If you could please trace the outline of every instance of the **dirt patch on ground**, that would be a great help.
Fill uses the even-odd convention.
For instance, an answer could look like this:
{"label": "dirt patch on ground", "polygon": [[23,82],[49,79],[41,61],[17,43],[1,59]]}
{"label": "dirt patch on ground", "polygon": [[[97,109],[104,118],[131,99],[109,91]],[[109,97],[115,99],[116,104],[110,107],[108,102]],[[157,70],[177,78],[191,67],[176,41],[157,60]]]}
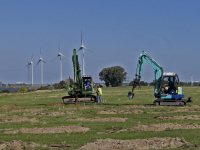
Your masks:
{"label": "dirt patch on ground", "polygon": [[0,119],[1,124],[3,121],[3,123],[8,122],[39,122],[39,120],[35,118],[32,118],[30,119],[26,117],[23,117],[19,118],[15,117],[11,119]]}
{"label": "dirt patch on ground", "polygon": [[74,132],[85,132],[89,131],[89,128],[88,127],[76,126],[61,126],[59,127],[40,128],[22,128],[18,130],[12,131],[5,131],[4,133],[10,134],[25,133],[31,133],[35,134],[46,133],[59,133]]}
{"label": "dirt patch on ground", "polygon": [[47,106],[54,106],[52,107],[59,106],[65,106],[65,104],[61,103],[49,103],[51,104],[47,104]]}
{"label": "dirt patch on ground", "polygon": [[182,119],[185,120],[183,119],[194,120],[199,120],[200,118],[200,116],[198,115],[188,115],[184,116],[156,116],[154,117],[156,121],[165,120],[171,120]]}
{"label": "dirt patch on ground", "polygon": [[132,110],[106,110],[98,112],[98,114],[140,114],[144,112],[142,110],[138,110],[134,109]]}
{"label": "dirt patch on ground", "polygon": [[149,112],[149,114],[154,114],[167,113],[181,112],[200,112],[200,109],[195,109],[197,110],[193,109],[177,109],[179,110],[169,111],[171,110],[165,111],[153,112]]}
{"label": "dirt patch on ground", "polygon": [[95,118],[84,118],[70,119],[65,120],[68,121],[89,121],[93,122],[100,121],[107,122],[105,121],[118,122],[125,122],[127,118],[123,118],[111,117],[103,118],[97,117],[93,117]]}
{"label": "dirt patch on ground", "polygon": [[59,148],[70,147],[74,145],[74,143],[72,144],[67,144],[63,143],[65,144],[51,144],[51,147],[54,148]]}
{"label": "dirt patch on ground", "polygon": [[103,109],[103,107],[99,107],[91,106],[92,107],[88,106],[83,106],[85,107],[78,107],[68,108],[64,108],[64,110],[80,110],[93,109]]}
{"label": "dirt patch on ground", "polygon": [[193,108],[200,108],[200,105],[187,105],[184,107]]}
{"label": "dirt patch on ground", "polygon": [[40,145],[33,142],[27,143],[26,143],[20,140],[18,141],[14,140],[10,142],[3,142],[5,141],[0,142],[0,150],[4,149],[9,150],[27,150],[34,149],[34,148],[39,146]]}
{"label": "dirt patch on ground", "polygon": [[22,108],[22,107],[15,104],[16,105],[4,105],[0,107],[0,109],[9,109]]}
{"label": "dirt patch on ground", "polygon": [[138,125],[128,129],[123,129],[116,132],[117,133],[124,131],[140,131],[138,132],[143,131],[162,131],[166,130],[179,129],[200,129],[200,125],[198,124],[191,123],[189,124],[181,124],[165,123],[161,123],[163,124],[159,124],[143,125]]}
{"label": "dirt patch on ground", "polygon": [[20,109],[16,110],[12,110],[11,112],[33,112],[42,111],[44,109]]}
{"label": "dirt patch on ground", "polygon": [[126,106],[123,108],[163,108],[163,106],[159,106],[151,105],[133,105],[131,106]]}
{"label": "dirt patch on ground", "polygon": [[175,138],[168,137],[164,138],[153,138],[143,139],[127,140],[123,140],[105,139],[100,139],[93,143],[88,143],[83,146],[77,150],[99,149],[97,150],[113,149],[111,150],[124,149],[136,149],[134,150],[143,149],[162,149],[173,148],[177,148],[188,147],[189,143],[187,142],[182,138],[177,137]]}
{"label": "dirt patch on ground", "polygon": [[54,116],[65,115],[68,114],[66,115],[75,114],[77,113],[73,111],[67,112],[69,111],[65,112],[57,112],[43,113],[37,113],[34,115],[43,116]]}

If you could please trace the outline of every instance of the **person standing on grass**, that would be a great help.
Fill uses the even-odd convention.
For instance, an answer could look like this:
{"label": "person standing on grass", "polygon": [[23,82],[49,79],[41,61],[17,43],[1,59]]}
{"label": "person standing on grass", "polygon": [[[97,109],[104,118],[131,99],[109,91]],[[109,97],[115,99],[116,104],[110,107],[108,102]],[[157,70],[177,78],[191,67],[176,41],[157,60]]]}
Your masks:
{"label": "person standing on grass", "polygon": [[100,104],[100,101],[102,106],[102,97],[101,99],[102,94],[102,90],[98,84],[97,88],[97,92],[96,90],[97,96],[97,104]]}

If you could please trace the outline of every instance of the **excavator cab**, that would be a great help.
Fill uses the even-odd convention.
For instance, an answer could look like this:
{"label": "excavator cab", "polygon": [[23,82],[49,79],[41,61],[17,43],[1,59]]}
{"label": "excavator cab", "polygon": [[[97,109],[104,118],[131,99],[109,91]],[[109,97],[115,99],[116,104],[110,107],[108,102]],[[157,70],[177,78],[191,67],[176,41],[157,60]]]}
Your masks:
{"label": "excavator cab", "polygon": [[92,91],[91,92],[93,91],[93,80],[91,76],[84,76],[83,78],[82,76],[83,85],[82,89],[83,93],[86,92]]}
{"label": "excavator cab", "polygon": [[186,105],[187,102],[192,102],[192,100],[190,96],[188,99],[189,100],[184,100],[184,94],[182,92],[182,87],[179,87],[179,78],[177,74],[175,73],[163,73],[162,77],[161,78],[160,91],[160,95],[154,102],[155,105]]}
{"label": "excavator cab", "polygon": [[175,73],[164,73],[161,80],[161,93],[168,94],[181,94],[180,91],[181,86],[180,88],[179,86],[179,78],[177,74]]}

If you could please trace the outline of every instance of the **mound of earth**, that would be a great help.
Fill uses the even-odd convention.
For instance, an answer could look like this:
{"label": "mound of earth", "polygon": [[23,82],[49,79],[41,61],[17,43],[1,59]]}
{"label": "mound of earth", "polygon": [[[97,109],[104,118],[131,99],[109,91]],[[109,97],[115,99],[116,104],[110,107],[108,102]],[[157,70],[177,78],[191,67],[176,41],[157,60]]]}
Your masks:
{"label": "mound of earth", "polygon": [[159,106],[151,105],[132,105],[130,106],[126,106],[123,108],[163,108],[163,106]]}
{"label": "mound of earth", "polygon": [[177,138],[166,137],[164,138],[153,138],[143,139],[127,140],[123,140],[105,139],[100,139],[93,143],[88,143],[78,149],[79,150],[83,150],[94,149],[103,150],[110,149],[114,150],[123,149],[132,149],[136,150],[145,149],[160,149],[175,148],[188,147],[189,143],[187,142],[182,138],[176,137]]}
{"label": "mound of earth", "polygon": [[162,123],[160,124],[143,125],[138,125],[133,127],[129,129],[123,129],[116,132],[118,133],[124,131],[131,131],[129,130],[136,131],[161,131],[173,129],[200,129],[200,125],[198,124],[191,123],[189,124],[181,124],[165,123]]}
{"label": "mound of earth", "polygon": [[92,107],[88,106],[83,106],[85,107],[77,107],[69,108],[65,108],[65,110],[80,110],[93,109],[103,109],[103,107],[99,107],[91,106]]}
{"label": "mound of earth", "polygon": [[98,114],[140,114],[144,112],[142,110],[138,110],[134,109],[132,110],[106,110],[98,112]]}
{"label": "mound of earth", "polygon": [[58,106],[65,106],[65,104],[61,103],[49,103],[51,104],[47,104],[47,106],[55,106],[53,107]]}
{"label": "mound of earth", "polygon": [[14,140],[10,142],[3,142],[5,141],[0,142],[0,150],[4,150],[2,149],[9,150],[27,150],[34,149],[34,148],[39,146],[40,145],[33,142],[27,143],[26,143],[20,140],[18,141]]}
{"label": "mound of earth", "polygon": [[57,112],[43,113],[36,113],[36,115],[43,116],[56,116],[68,114],[68,115],[71,114],[76,114],[76,112],[72,111],[70,112]]}
{"label": "mound of earth", "polygon": [[118,122],[125,122],[127,118],[123,118],[111,117],[103,118],[97,117],[93,117],[95,118],[84,118],[70,119],[65,120],[68,121],[89,121],[93,122],[100,121],[107,122],[105,121]]}
{"label": "mound of earth", "polygon": [[59,133],[74,132],[85,132],[89,131],[89,128],[80,126],[59,126],[61,127],[57,127],[41,128],[22,128],[18,130],[12,131],[5,131],[4,133],[10,134],[25,133],[31,133],[35,134],[46,133]]}
{"label": "mound of earth", "polygon": [[156,118],[154,119],[158,121],[163,120],[171,120],[182,119],[195,120],[199,120],[200,118],[200,116],[198,115],[188,115],[184,116],[157,116],[153,117]]}
{"label": "mound of earth", "polygon": [[42,109],[20,109],[16,110],[12,110],[12,112],[33,112],[42,111]]}
{"label": "mound of earth", "polygon": [[5,105],[1,107],[0,108],[1,109],[10,109],[21,108],[21,106],[19,106],[15,104],[16,105]]}
{"label": "mound of earth", "polygon": [[0,119],[0,122],[39,122],[39,120],[35,118],[32,118],[30,119],[26,117],[23,117],[19,118],[15,117],[11,119]]}

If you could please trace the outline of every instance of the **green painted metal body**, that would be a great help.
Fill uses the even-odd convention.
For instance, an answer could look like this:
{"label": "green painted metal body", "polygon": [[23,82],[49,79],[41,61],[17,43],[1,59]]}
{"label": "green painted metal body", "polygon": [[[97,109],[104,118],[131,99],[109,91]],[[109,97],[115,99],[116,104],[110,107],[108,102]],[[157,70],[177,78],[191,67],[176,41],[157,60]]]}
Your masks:
{"label": "green painted metal body", "polygon": [[[68,94],[73,97],[75,97],[76,93],[79,97],[80,96],[92,95],[93,93],[93,80],[91,76],[87,76],[81,77],[81,73],[80,66],[78,59],[78,55],[76,55],[76,49],[74,49],[73,52],[72,60],[73,64],[74,72],[74,83],[69,85],[68,88]],[[87,81],[85,80],[89,80],[91,84],[90,88],[86,90],[84,85],[84,81]]]}

